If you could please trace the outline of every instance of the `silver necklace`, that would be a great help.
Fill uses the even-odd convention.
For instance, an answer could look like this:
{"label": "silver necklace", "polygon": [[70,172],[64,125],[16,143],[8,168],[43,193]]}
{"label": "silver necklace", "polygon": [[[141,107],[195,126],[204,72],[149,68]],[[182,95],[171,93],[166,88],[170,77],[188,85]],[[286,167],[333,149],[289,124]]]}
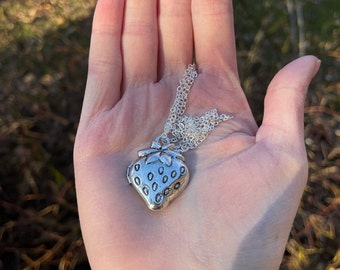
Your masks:
{"label": "silver necklace", "polygon": [[195,64],[190,64],[186,70],[176,91],[176,95],[173,106],[172,106],[162,134],[157,137],[152,143],[151,148],[138,151],[138,159],[130,164],[127,170],[127,178],[129,183],[135,188],[138,193],[144,200],[150,210],[159,210],[164,208],[173,200],[179,196],[189,183],[189,170],[185,163],[185,159],[182,153],[197,148],[206,138],[211,131],[222,122],[232,119],[233,115],[219,114],[215,108],[199,116],[194,116],[184,115],[186,108],[189,92],[194,82],[198,75]]}

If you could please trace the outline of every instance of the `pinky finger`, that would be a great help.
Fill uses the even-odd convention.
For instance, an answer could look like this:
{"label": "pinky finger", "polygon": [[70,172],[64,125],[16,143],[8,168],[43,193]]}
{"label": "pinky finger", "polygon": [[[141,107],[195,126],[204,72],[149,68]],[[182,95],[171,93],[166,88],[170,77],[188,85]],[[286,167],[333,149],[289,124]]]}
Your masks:
{"label": "pinky finger", "polygon": [[124,12],[124,1],[118,0],[99,0],[97,4],[94,16],[90,48],[89,61],[89,66],[87,82],[83,106],[82,117],[86,117],[86,115],[92,115],[101,110],[108,107],[112,107],[117,103],[120,98],[120,87],[122,76],[121,34]]}

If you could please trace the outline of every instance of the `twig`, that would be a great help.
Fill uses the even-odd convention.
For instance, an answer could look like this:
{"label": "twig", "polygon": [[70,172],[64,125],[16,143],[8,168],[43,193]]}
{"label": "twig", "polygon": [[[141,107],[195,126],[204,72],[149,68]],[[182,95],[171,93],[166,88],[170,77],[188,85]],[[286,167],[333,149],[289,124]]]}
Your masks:
{"label": "twig", "polygon": [[305,55],[306,51],[306,50],[305,29],[304,24],[303,12],[302,5],[300,0],[295,0],[296,4],[297,25],[298,26],[299,34],[298,36],[299,40],[298,46],[299,52],[299,56]]}
{"label": "twig", "polygon": [[305,28],[304,23],[303,10],[302,5],[300,0],[290,0],[286,0],[286,3],[289,16],[290,20],[290,37],[292,45],[293,53],[300,56],[305,55],[306,51]]}
{"label": "twig", "polygon": [[298,51],[297,36],[297,22],[296,15],[295,11],[294,4],[293,0],[287,0],[286,3],[290,21],[290,37],[293,51],[294,55],[296,55]]}

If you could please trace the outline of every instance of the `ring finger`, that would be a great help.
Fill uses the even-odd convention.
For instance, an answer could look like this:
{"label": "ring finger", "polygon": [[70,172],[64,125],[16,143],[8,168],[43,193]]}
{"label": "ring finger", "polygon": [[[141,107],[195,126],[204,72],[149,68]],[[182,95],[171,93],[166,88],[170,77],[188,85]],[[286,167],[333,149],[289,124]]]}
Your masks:
{"label": "ring finger", "polygon": [[157,80],[157,57],[158,53],[157,6],[157,0],[127,0],[125,5],[125,17],[122,36],[123,68],[123,89],[137,87]]}

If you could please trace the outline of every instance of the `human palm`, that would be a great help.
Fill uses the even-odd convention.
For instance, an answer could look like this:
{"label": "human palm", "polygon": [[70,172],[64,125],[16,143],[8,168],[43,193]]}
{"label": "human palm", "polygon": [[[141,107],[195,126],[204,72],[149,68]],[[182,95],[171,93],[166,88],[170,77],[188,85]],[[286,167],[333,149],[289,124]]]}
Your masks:
{"label": "human palm", "polygon": [[[318,68],[318,60],[310,56],[294,61],[279,72],[272,81],[266,97],[263,124],[258,129],[238,80],[234,40],[231,1],[186,0],[182,1],[144,1],[134,0],[124,1],[98,0],[92,34],[88,80],[75,147],[75,166],[77,194],[82,232],[92,269],[274,269],[278,267],[301,194],[305,185],[307,169],[303,138],[303,101],[308,84]],[[153,139],[161,134],[175,95],[176,87],[186,67],[192,60],[194,48],[199,75],[190,91],[187,114],[201,114],[215,107],[221,113],[230,113],[235,116],[232,120],[220,124],[198,148],[184,154],[190,171],[190,184],[184,192],[163,211],[151,212],[142,200],[128,183],[126,177],[127,165],[136,159],[138,150],[149,147]]]}

